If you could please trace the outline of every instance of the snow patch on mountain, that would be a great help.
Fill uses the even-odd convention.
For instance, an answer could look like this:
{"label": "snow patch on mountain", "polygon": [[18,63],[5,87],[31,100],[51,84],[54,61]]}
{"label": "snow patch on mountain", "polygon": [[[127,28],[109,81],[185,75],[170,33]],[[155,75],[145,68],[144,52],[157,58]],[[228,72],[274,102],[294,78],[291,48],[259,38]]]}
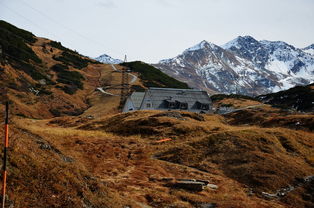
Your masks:
{"label": "snow patch on mountain", "polygon": [[314,44],[311,45],[307,47],[302,49],[303,51],[309,54],[314,56]]}
{"label": "snow patch on mountain", "polygon": [[185,52],[191,51],[195,51],[199,50],[204,49],[207,44],[208,44],[207,41],[203,40],[203,41],[196,45],[187,49]]}
{"label": "snow patch on mountain", "polygon": [[123,63],[123,61],[119,59],[115,59],[108,55],[106,54],[104,54],[94,59],[96,60],[103,63],[108,64],[118,64]]}
{"label": "snow patch on mountain", "polygon": [[154,66],[182,81],[187,82],[190,86],[207,90],[225,93],[238,93],[254,95],[272,92],[287,89],[296,85],[304,85],[314,81],[314,55],[308,52],[314,49],[314,44],[304,49],[300,49],[281,41],[258,41],[250,36],[240,36],[235,39],[221,46],[221,47],[207,41],[203,41],[196,45],[187,49],[181,54],[171,59],[164,59]]}

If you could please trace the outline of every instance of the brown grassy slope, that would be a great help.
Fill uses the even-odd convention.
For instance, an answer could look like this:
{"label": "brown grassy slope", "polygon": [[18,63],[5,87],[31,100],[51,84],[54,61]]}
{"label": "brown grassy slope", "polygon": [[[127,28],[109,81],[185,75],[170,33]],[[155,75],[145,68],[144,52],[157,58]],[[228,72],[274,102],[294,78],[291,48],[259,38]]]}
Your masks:
{"label": "brown grassy slope", "polygon": [[264,106],[251,109],[246,109],[238,111],[224,115],[228,123],[232,125],[258,125],[264,127],[283,127],[291,129],[309,131],[313,132],[314,128],[314,114],[303,114],[282,110],[275,108]]}
{"label": "brown grassy slope", "polygon": [[[133,200],[129,203],[137,204],[140,208],[139,203],[153,207],[183,207],[187,208],[198,207],[204,203],[215,203],[224,208],[235,207],[284,207],[281,203],[275,202],[269,202],[254,196],[248,197],[246,193],[247,189],[243,185],[232,179],[225,177],[221,170],[214,168],[216,172],[206,172],[180,165],[154,159],[153,155],[157,152],[177,145],[181,142],[176,140],[170,143],[157,145],[155,142],[138,135],[128,136],[121,136],[104,131],[90,130],[80,130],[72,128],[67,128],[57,127],[49,121],[37,120],[38,121],[22,119],[16,121],[18,125],[27,126],[28,130],[44,138],[69,157],[73,158],[77,165],[84,168],[95,177],[106,184],[111,190],[115,190],[121,197]],[[164,178],[194,178],[207,180],[219,186],[218,190],[207,189],[201,192],[191,192],[184,190],[174,189],[166,185],[169,184],[161,179]],[[160,112],[136,112],[138,117],[145,117],[148,113],[152,116],[160,116]],[[155,134],[155,139],[163,138],[162,134]],[[196,115],[187,113],[185,118],[193,117]],[[187,142],[189,137],[181,140]]]}
{"label": "brown grassy slope", "polygon": [[[7,92],[5,93],[0,93],[0,99],[3,100],[5,95],[14,103],[13,113],[32,118],[50,118],[54,116],[65,115],[77,115],[81,114],[93,104],[93,100],[100,98],[109,105],[115,106],[107,110],[110,111],[115,107],[116,99],[111,98],[110,96],[95,92],[95,88],[107,85],[111,85],[120,83],[121,73],[114,73],[110,65],[91,63],[89,63],[87,67],[80,69],[69,66],[69,71],[75,71],[80,73],[84,76],[85,80],[83,80],[84,88],[76,91],[74,95],[67,94],[60,88],[65,86],[63,83],[58,82],[56,73],[50,68],[56,64],[63,64],[59,61],[57,61],[52,57],[57,57],[61,55],[63,51],[49,45],[50,40],[41,38],[37,38],[36,42],[30,46],[37,56],[42,60],[42,64],[32,63],[37,71],[43,73],[49,77],[53,83],[41,83],[37,80],[32,79],[28,74],[17,68],[13,67],[8,63],[3,63],[0,66],[3,70],[0,74],[0,80],[1,86],[6,88]],[[32,89],[39,90],[38,94]],[[88,58],[80,56],[83,60]]]}
{"label": "brown grassy slope", "polygon": [[[55,146],[44,138],[25,129],[20,128],[15,125],[11,125],[10,138],[10,146],[8,154],[8,183],[7,187],[8,201],[7,205],[13,205],[15,207],[97,207],[122,207],[121,198],[115,194],[109,189],[83,166],[77,161]],[[3,135],[2,128],[0,134]]]}
{"label": "brown grassy slope", "polygon": [[225,98],[223,99],[213,103],[215,108],[217,108],[223,106],[227,106],[237,108],[242,108],[250,106],[260,105],[263,103],[253,100],[244,99],[236,98]]}
{"label": "brown grassy slope", "polygon": [[[283,128],[264,128],[248,126],[230,126],[223,117],[215,115],[210,115],[202,116],[197,114],[183,113],[142,111],[129,113],[119,114],[108,119],[95,121],[81,127],[79,129],[108,131],[120,135],[140,135],[152,144],[159,139],[171,137],[172,141],[166,143],[158,146],[154,153],[160,159],[174,163],[196,168],[209,173],[221,175],[226,178],[231,178],[239,182],[247,187],[253,188],[254,192],[260,195],[262,191],[274,192],[278,189],[293,183],[300,178],[310,175],[314,175],[314,136],[312,132],[290,130]],[[311,202],[302,199],[302,195],[294,191],[282,200],[293,207],[299,207],[312,206]]]}

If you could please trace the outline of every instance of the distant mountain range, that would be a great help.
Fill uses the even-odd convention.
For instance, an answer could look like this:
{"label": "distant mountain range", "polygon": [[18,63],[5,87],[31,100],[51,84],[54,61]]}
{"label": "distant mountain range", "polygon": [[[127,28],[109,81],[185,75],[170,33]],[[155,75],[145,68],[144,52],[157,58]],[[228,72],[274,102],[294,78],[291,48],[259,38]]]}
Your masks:
{"label": "distant mountain range", "polygon": [[300,49],[281,41],[258,41],[250,36],[240,36],[222,46],[220,46],[204,41],[186,50],[181,54],[174,58],[162,60],[157,64],[152,64],[169,75],[181,81],[188,83],[191,87],[204,89],[211,92],[230,93],[239,93],[249,95],[256,95],[280,91],[299,85],[306,85],[314,82],[314,44],[302,49]]}
{"label": "distant mountain range", "polygon": [[118,64],[123,63],[123,61],[119,59],[115,59],[108,55],[106,54],[104,54],[94,59],[102,63],[109,64]]}

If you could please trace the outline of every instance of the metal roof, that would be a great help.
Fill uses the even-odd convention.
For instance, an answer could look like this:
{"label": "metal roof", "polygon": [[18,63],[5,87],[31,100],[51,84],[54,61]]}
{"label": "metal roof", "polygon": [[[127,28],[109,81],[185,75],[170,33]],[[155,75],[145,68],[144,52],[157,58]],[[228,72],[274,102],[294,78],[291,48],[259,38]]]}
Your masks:
{"label": "metal roof", "polygon": [[211,101],[207,93],[207,92],[199,90],[191,89],[186,89],[154,88],[150,88],[145,92],[148,94],[153,106],[155,109],[159,109],[168,108],[166,102],[173,102],[177,101],[183,103],[187,103],[188,105],[188,109],[196,109],[196,106],[197,102],[205,104],[211,104]]}
{"label": "metal roof", "polygon": [[139,109],[143,100],[145,93],[146,92],[133,92],[130,97],[132,101],[135,108],[138,109]]}

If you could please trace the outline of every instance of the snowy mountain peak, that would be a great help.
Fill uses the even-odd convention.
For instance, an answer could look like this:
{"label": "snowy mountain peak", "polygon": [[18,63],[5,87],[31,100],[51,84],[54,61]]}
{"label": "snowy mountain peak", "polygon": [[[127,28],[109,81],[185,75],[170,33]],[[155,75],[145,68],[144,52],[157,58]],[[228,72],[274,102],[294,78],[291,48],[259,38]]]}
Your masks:
{"label": "snowy mountain peak", "polygon": [[240,36],[220,47],[214,44],[204,41],[186,50],[181,54],[174,58],[161,61],[154,66],[159,68],[166,73],[180,80],[188,83],[192,87],[205,89],[225,93],[259,94],[263,94],[277,91],[287,89],[296,85],[305,85],[314,82],[314,56],[310,54],[311,49],[314,55],[314,44],[304,49],[299,49],[282,41],[258,41],[250,36]]}
{"label": "snowy mountain peak", "polygon": [[208,47],[209,43],[205,40],[202,41],[198,44],[194,46],[189,48],[186,50],[185,51],[185,52],[196,51],[203,49],[206,47]]}
{"label": "snowy mountain peak", "polygon": [[238,37],[232,40],[221,46],[222,48],[226,49],[230,49],[234,47],[235,48],[239,49],[246,46],[247,45],[251,45],[256,44],[259,42],[252,37],[250,36],[238,36]]}
{"label": "snowy mountain peak", "polygon": [[314,49],[314,44],[312,44],[308,46],[303,49],[303,50]]}
{"label": "snowy mountain peak", "polygon": [[303,49],[302,50],[307,53],[314,56],[314,44],[309,45],[311,46],[306,47]]}
{"label": "snowy mountain peak", "polygon": [[197,51],[207,49],[212,50],[214,50],[220,47],[212,43],[208,42],[205,40],[204,40],[202,41],[198,44],[185,50],[183,53],[185,53]]}
{"label": "snowy mountain peak", "polygon": [[119,59],[115,59],[106,54],[104,54],[94,59],[96,60],[103,63],[108,64],[118,64],[123,63],[123,61]]}

